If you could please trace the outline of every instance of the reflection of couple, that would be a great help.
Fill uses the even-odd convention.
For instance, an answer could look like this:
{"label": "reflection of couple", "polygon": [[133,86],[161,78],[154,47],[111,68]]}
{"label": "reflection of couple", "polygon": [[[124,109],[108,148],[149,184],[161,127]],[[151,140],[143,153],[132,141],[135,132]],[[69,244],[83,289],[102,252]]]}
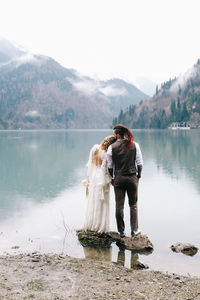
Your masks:
{"label": "reflection of couple", "polygon": [[[111,261],[112,259],[112,252],[111,248],[100,248],[84,247],[83,249],[86,258],[94,259],[102,261]],[[142,263],[139,260],[139,255],[136,253],[132,251],[131,250],[130,261],[130,268],[135,269],[142,269],[147,267]],[[121,249],[119,249],[117,257],[116,263],[120,265],[125,266],[127,257],[125,253],[125,250]]]}
{"label": "reflection of couple", "polygon": [[84,229],[101,232],[109,232],[109,202],[110,184],[113,184],[115,193],[116,209],[116,219],[118,231],[121,237],[123,237],[125,228],[124,219],[124,207],[125,195],[127,192],[130,210],[130,216],[131,236],[134,236],[138,231],[138,218],[137,205],[138,181],[141,176],[142,166],[143,165],[142,156],[139,145],[135,142],[133,142],[133,136],[130,130],[126,127],[120,124],[114,126],[113,135],[105,138],[100,145],[94,145],[90,152],[88,164],[88,180],[86,184],[89,192],[88,195],[88,201]]}

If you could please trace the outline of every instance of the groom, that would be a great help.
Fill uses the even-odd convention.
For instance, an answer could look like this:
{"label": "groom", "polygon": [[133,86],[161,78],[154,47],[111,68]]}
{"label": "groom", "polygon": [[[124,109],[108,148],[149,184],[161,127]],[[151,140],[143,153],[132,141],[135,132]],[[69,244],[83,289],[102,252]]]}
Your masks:
{"label": "groom", "polygon": [[124,231],[125,227],[124,220],[124,206],[126,192],[128,196],[129,205],[130,209],[130,215],[131,237],[138,233],[138,217],[137,204],[138,186],[138,182],[141,177],[142,168],[143,164],[142,154],[138,143],[133,142],[133,136],[130,130],[126,127],[120,124],[119,124],[114,127],[113,131],[114,135],[117,139],[117,141],[108,147],[107,156],[108,166],[109,172],[113,179],[113,172],[114,176],[113,182],[115,195],[116,207],[116,218],[118,231],[121,237],[125,237]]}

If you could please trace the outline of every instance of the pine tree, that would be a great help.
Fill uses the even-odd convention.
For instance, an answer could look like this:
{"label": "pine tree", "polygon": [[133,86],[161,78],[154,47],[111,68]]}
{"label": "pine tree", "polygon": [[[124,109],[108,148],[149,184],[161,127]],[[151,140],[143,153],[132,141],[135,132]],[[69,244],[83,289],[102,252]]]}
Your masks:
{"label": "pine tree", "polygon": [[176,105],[175,100],[172,100],[171,103],[171,119],[172,123],[174,121],[176,121]]}
{"label": "pine tree", "polygon": [[189,119],[189,111],[188,113],[186,102],[184,102],[183,105],[181,116],[181,120],[184,121],[188,121]]}
{"label": "pine tree", "polygon": [[177,109],[176,118],[178,122],[179,122],[183,121],[181,119],[181,107],[180,98],[178,97],[177,105]]}
{"label": "pine tree", "polygon": [[158,85],[156,85],[156,96],[158,93]]}

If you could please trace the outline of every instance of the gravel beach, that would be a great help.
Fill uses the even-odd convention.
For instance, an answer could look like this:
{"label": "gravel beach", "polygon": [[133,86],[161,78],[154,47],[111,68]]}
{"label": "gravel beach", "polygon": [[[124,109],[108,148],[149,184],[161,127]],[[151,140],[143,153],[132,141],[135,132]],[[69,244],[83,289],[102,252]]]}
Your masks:
{"label": "gravel beach", "polygon": [[79,259],[55,254],[49,255],[34,253],[29,254],[22,254],[14,256],[10,255],[5,255],[0,257],[0,299],[13,300],[32,299],[43,300],[60,299],[58,300],[69,299],[139,299],[145,299],[168,300],[177,299],[184,300],[200,299],[200,278],[190,277],[186,277],[174,274],[170,274],[154,271],[129,269],[111,262],[98,261],[93,259]]}

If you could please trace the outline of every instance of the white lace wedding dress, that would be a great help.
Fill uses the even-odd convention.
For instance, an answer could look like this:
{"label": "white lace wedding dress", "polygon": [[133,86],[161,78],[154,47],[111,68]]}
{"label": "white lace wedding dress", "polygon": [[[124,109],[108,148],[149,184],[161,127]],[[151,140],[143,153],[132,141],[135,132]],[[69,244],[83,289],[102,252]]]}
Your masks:
{"label": "white lace wedding dress", "polygon": [[[85,230],[89,230],[101,232],[109,232],[109,208],[110,186],[111,179],[108,171],[107,166],[106,151],[101,149],[99,145],[94,145],[90,151],[89,160],[87,165],[88,169],[88,173],[89,189],[88,199],[84,229]],[[96,165],[94,161],[94,156],[97,152],[99,157],[102,162],[101,165]]]}

